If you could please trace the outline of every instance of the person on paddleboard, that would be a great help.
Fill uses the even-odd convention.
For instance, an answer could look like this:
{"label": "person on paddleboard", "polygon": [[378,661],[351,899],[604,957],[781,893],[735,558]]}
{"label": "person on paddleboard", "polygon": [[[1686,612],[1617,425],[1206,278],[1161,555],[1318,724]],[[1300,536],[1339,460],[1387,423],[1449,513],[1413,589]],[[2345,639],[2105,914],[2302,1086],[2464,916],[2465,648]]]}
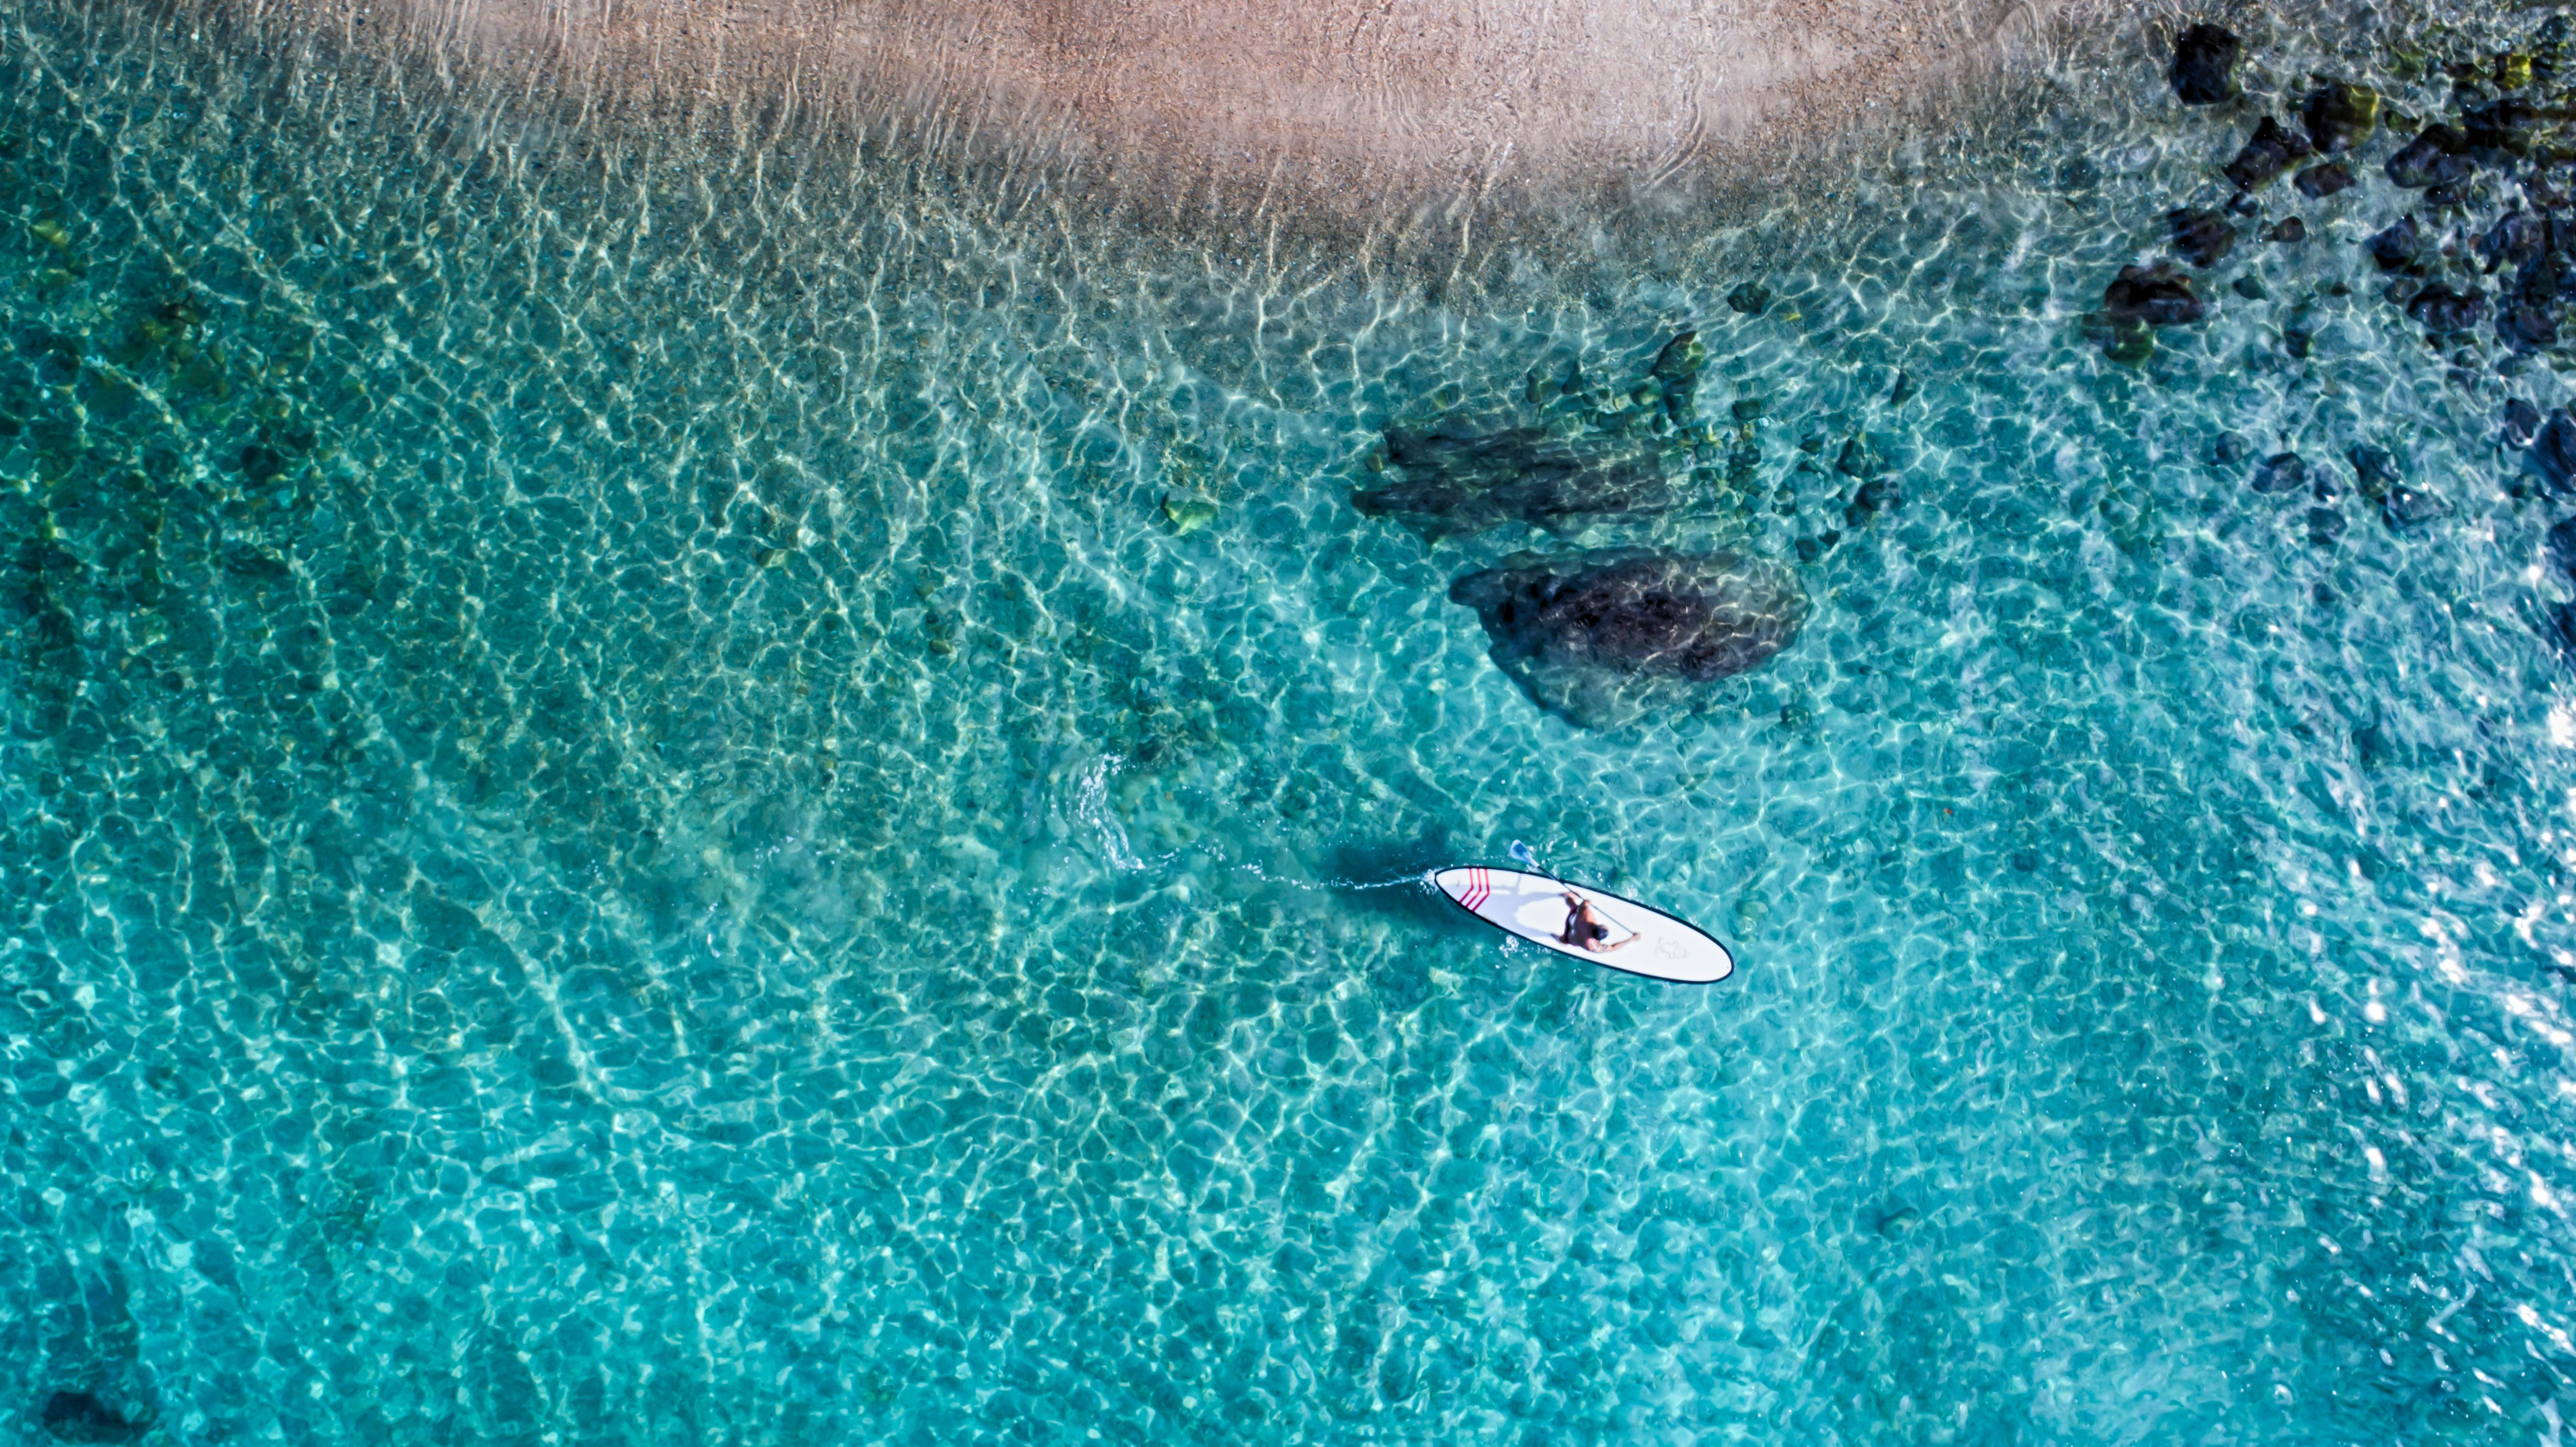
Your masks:
{"label": "person on paddleboard", "polygon": [[1638,937],[1633,933],[1614,943],[1609,941],[1610,928],[1593,909],[1590,902],[1571,890],[1565,890],[1563,896],[1569,906],[1568,919],[1559,940],[1563,943],[1578,946],[1592,953],[1603,953],[1623,948]]}

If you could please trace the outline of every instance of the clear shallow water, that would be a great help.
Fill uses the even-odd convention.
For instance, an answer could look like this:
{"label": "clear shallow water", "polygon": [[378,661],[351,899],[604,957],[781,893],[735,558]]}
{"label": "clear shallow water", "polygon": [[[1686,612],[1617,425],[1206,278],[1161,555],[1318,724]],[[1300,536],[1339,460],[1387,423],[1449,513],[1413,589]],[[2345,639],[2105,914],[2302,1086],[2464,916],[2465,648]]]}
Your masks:
{"label": "clear shallow water", "polygon": [[[1672,275],[1568,297],[1535,278],[1444,306],[1342,282],[1089,264],[934,194],[855,186],[825,160],[656,140],[583,158],[434,104],[13,8],[5,57],[6,595],[0,850],[0,1424],[36,1441],[53,1392],[86,1390],[162,1439],[746,1441],[2556,1441],[2574,1325],[2565,969],[2576,699],[2534,620],[2558,595],[2492,420],[2506,395],[2562,401],[2550,370],[2455,369],[2376,300],[2358,242],[2397,213],[2384,185],[2305,209],[2315,240],[2240,253],[2280,301],[2221,303],[2137,371],[2106,362],[2077,322],[2243,128],[2175,110],[2145,68],[2089,84],[2049,136],[1979,164],[1979,185],[1882,178],[1830,246],[1760,268],[1778,302],[1747,320],[1721,302],[1778,233],[1713,237]],[[1511,405],[1534,367],[1633,379],[1688,321],[1712,350],[1701,410],[1761,396],[1758,469],[1654,527],[1594,537],[1795,552],[1841,520],[1840,443],[1864,433],[1899,463],[1908,503],[1800,568],[1816,609],[1796,646],[1687,711],[1596,734],[1541,715],[1495,670],[1446,581],[1533,538],[1429,545],[1347,502],[1388,422]],[[1513,840],[1711,924],[1745,961],[1726,986],[1686,992],[1497,948],[1410,881]],[[2324,460],[2383,445],[2457,511],[2404,539],[2349,497],[2339,544],[2203,458],[2222,428]],[[2276,340],[2303,301],[2318,330],[2305,364]]]}

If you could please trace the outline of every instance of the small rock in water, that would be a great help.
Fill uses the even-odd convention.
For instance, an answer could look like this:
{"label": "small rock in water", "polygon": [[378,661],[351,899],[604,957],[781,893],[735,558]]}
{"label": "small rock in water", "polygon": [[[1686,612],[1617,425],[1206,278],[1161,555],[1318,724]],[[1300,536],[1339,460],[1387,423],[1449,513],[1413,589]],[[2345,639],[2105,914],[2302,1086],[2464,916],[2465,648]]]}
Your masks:
{"label": "small rock in water", "polygon": [[2392,531],[2406,531],[2450,515],[2449,505],[2437,495],[2402,482],[2391,484],[2379,503],[2382,520]]}
{"label": "small rock in water", "polygon": [[2497,327],[2499,339],[2518,352],[2534,351],[2556,345],[2558,338],[2556,321],[2546,309],[2525,303],[2512,305],[2500,313]]}
{"label": "small rock in water", "polygon": [[1917,394],[1919,385],[1906,370],[1899,369],[1890,392],[1889,400],[1890,406],[1900,406]]}
{"label": "small rock in water", "polygon": [[2328,547],[2334,545],[2346,529],[2347,523],[2342,513],[2332,508],[2316,507],[2308,510],[2305,519],[2308,539],[2313,546]]}
{"label": "small rock in water", "polygon": [[2145,267],[2125,266],[2105,291],[2105,314],[2116,321],[2142,322],[2152,327],[2198,322],[2205,314],[2205,306],[2193,293],[2187,278],[2165,266]]}
{"label": "small rock in water", "polygon": [[1756,668],[1794,641],[1810,607],[1793,576],[1774,564],[1727,554],[1700,556],[1656,550],[1607,550],[1553,558],[1518,553],[1497,567],[1464,574],[1450,586],[1450,599],[1476,610],[1492,642],[1491,657],[1537,705],[1587,727],[1609,727],[1632,720],[1680,685],[1707,683]]}
{"label": "small rock in water", "polygon": [[2502,414],[2503,434],[2508,444],[2516,448],[2526,448],[2531,445],[2543,424],[2542,415],[2534,405],[2524,399],[2516,398],[2507,402]]}
{"label": "small rock in water", "polygon": [[2327,155],[2341,154],[2366,140],[2374,133],[2381,103],[2377,92],[2344,82],[2331,82],[2308,96],[2301,111],[2314,150]]}
{"label": "small rock in water", "polygon": [[2469,148],[2467,137],[2451,127],[2437,123],[2426,127],[2414,140],[2386,161],[2384,169],[2389,179],[2399,187],[2415,189],[2462,181],[2475,169],[2466,154]]}
{"label": "small rock in water", "polygon": [[2576,516],[2555,523],[2548,531],[2545,540],[2545,554],[2551,566],[2563,576],[2576,580]]}
{"label": "small rock in water", "polygon": [[2533,79],[2533,57],[2527,53],[2514,52],[2499,56],[2496,62],[2495,78],[2498,89],[2513,90],[2529,87]]}
{"label": "small rock in water", "polygon": [[2531,146],[2531,132],[2541,119],[2540,110],[2521,97],[2508,96],[2465,111],[2462,115],[2462,130],[2469,150],[2491,149],[2517,156],[2527,153]]}
{"label": "small rock in water", "polygon": [[2360,491],[2364,497],[2374,502],[2381,501],[2401,480],[2396,459],[2384,449],[2366,445],[2356,445],[2348,450],[2347,455],[2353,466]]}
{"label": "small rock in water", "polygon": [[2259,279],[2250,274],[2237,277],[2231,284],[2231,290],[2247,300],[2260,301],[2268,299],[2268,294]]}
{"label": "small rock in water", "polygon": [[2424,284],[2410,277],[2401,276],[2386,285],[2382,291],[2382,299],[2393,305],[2403,307],[2424,290]]}
{"label": "small rock in water", "polygon": [[1896,479],[1889,477],[1877,477],[1863,483],[1857,490],[1853,500],[1844,510],[1847,525],[1857,528],[1881,513],[1892,511],[1902,505],[1903,497],[1900,485]]}
{"label": "small rock in water", "polygon": [[2535,259],[2548,249],[2549,229],[2547,223],[2525,211],[2516,209],[2499,218],[2479,240],[2477,250],[2492,261],[2519,265]]}
{"label": "small rock in water", "polygon": [[1864,437],[1856,436],[1848,440],[1838,457],[1835,470],[1853,478],[1870,478],[1882,470],[1881,461]]}
{"label": "small rock in water", "polygon": [[2103,342],[2105,357],[2118,364],[2133,367],[2141,366],[2153,357],[2155,350],[2154,332],[2143,323],[2129,322],[2123,329],[2115,330]]}
{"label": "small rock in water", "polygon": [[1161,506],[1167,522],[1178,533],[1186,534],[1215,520],[1218,515],[1218,508],[1214,502],[1208,499],[1178,492],[1165,494]]}
{"label": "small rock in water", "polygon": [[2208,452],[2208,465],[2219,470],[2231,470],[2252,456],[2252,444],[2241,434],[2231,431],[2219,433]]}
{"label": "small rock in water", "polygon": [[2265,115],[2236,157],[2222,168],[2222,172],[2241,192],[2257,190],[2271,182],[2294,160],[2311,150],[2307,138],[2278,124],[2271,116]]}
{"label": "small rock in water", "polygon": [[2310,356],[2319,325],[2313,312],[2302,309],[2294,311],[2284,324],[2282,336],[2284,349],[2293,357],[2303,359]]}
{"label": "small rock in water", "polygon": [[1767,308],[1772,299],[1772,293],[1766,285],[1756,281],[1739,284],[1726,297],[1727,305],[1736,312],[1748,316],[1758,314]]}
{"label": "small rock in water", "polygon": [[2540,629],[2542,636],[2557,647],[2565,661],[2576,667],[2576,603],[2561,604],[2548,611]]}
{"label": "small rock in water", "polygon": [[56,1391],[50,1395],[40,1412],[44,1430],[59,1441],[77,1444],[115,1444],[134,1442],[143,1435],[147,1424],[131,1422],[87,1391]]}
{"label": "small rock in water", "polygon": [[2414,267],[2424,248],[2424,239],[2420,225],[2410,214],[2368,239],[2367,250],[2381,271],[2402,271]]}
{"label": "small rock in water", "polygon": [[2433,332],[2461,332],[2472,329],[2485,315],[2486,301],[2482,294],[2461,292],[2445,284],[2437,283],[2420,290],[2406,305],[2408,317]]}
{"label": "small rock in water", "polygon": [[2576,486],[2576,417],[2563,408],[2550,412],[2534,439],[2528,455],[2529,464],[2552,493],[2565,492]]}
{"label": "small rock in water", "polygon": [[1686,383],[1694,380],[1705,366],[1707,354],[1694,329],[1678,333],[1660,352],[1649,370],[1651,376],[1664,383]]}
{"label": "small rock in water", "polygon": [[2177,37],[2170,75],[2175,94],[2187,105],[2215,104],[2232,98],[2238,93],[2234,73],[2242,49],[2238,36],[2218,25],[2203,23],[2189,26]]}
{"label": "small rock in water", "polygon": [[2352,185],[2354,179],[2349,166],[2341,162],[2332,162],[2307,168],[2298,175],[2295,182],[2296,188],[2304,195],[2312,199],[2323,199],[2339,193]]}
{"label": "small rock in water", "polygon": [[2206,269],[2213,266],[2230,252],[2238,238],[2237,233],[2217,211],[2184,207],[2168,213],[2167,220],[2175,253],[2197,268]]}
{"label": "small rock in water", "polygon": [[2257,493],[2274,494],[2296,491],[2306,485],[2308,470],[2303,458],[2294,452],[2283,452],[2270,457],[2258,467],[2253,475],[2252,486]]}
{"label": "small rock in water", "polygon": [[2287,216],[2274,225],[2268,234],[2274,243],[2291,244],[2302,242],[2306,239],[2306,229],[2303,219],[2297,216]]}

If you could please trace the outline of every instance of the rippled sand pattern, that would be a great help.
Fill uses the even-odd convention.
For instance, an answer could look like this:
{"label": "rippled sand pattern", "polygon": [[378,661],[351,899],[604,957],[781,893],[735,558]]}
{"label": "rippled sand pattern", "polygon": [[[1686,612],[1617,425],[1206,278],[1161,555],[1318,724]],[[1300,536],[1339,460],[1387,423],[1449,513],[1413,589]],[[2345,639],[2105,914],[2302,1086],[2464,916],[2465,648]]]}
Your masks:
{"label": "rippled sand pattern", "polygon": [[[0,619],[0,1430],[28,1440],[141,1423],[167,1442],[2556,1442],[2573,1348],[2567,904],[2576,690],[2540,635],[2542,506],[2511,501],[2493,419],[2505,395],[2564,400],[2549,369],[2452,368],[2373,297],[2358,241],[2395,214],[2385,186],[2308,207],[2310,243],[2243,252],[2278,301],[2221,301],[2138,370],[2109,363],[2075,323],[2238,134],[2124,70],[1973,192],[1890,179],[1812,262],[1769,269],[1770,309],[1740,316],[1724,246],[1677,280],[1439,304],[1217,263],[1188,276],[1040,259],[934,192],[863,188],[796,150],[518,150],[468,113],[13,4],[0,60]],[[1633,379],[1686,322],[1711,349],[1699,403],[1759,465],[1608,541],[1758,552],[1847,532],[1798,571],[1814,612],[1779,658],[1630,729],[1582,733],[1530,706],[1445,586],[1534,537],[1429,544],[1348,504],[1388,423],[1516,403],[1535,368]],[[1733,981],[1682,990],[1501,946],[1416,882],[1520,837],[1564,869],[1700,919],[1738,950]],[[2202,460],[2222,427],[2326,461],[2383,445],[2457,512],[2402,539],[2353,498],[2339,544],[2311,546],[2304,510]],[[1886,453],[1906,503],[1846,532],[1837,451],[1856,434]],[[2336,280],[2308,362],[2277,345],[2287,307]]]}

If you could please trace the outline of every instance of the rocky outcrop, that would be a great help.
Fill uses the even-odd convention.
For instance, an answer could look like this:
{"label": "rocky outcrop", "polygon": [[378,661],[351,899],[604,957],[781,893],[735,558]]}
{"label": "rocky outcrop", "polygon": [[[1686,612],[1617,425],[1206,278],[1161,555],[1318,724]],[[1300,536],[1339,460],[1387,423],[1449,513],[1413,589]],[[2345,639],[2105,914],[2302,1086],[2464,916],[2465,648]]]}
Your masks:
{"label": "rocky outcrop", "polygon": [[1730,554],[1701,555],[1623,548],[1551,557],[1522,553],[1454,580],[1450,600],[1476,610],[1491,641],[1492,658],[1537,705],[1586,727],[1614,727],[1657,706],[1686,706],[1689,689],[1758,667],[1793,642],[1808,613],[1808,601],[1787,569]]}
{"label": "rocky outcrop", "polygon": [[2198,322],[2205,314],[2205,304],[2194,294],[2188,279],[2166,265],[2151,267],[2125,266],[2105,291],[2103,314],[2115,322],[2163,326]]}
{"label": "rocky outcrop", "polygon": [[2243,48],[2238,37],[2222,26],[2204,23],[2188,27],[2177,36],[2170,76],[2176,96],[2187,105],[2217,104],[2233,98],[2238,93],[2234,72]]}

